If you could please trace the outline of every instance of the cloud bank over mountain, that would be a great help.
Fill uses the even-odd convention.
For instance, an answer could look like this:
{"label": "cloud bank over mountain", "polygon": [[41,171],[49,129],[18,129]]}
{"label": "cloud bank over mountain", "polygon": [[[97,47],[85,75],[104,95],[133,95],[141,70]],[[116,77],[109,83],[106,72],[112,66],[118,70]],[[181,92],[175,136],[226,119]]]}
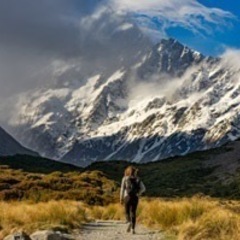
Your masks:
{"label": "cloud bank over mountain", "polygon": [[[25,90],[51,82],[54,61],[67,62],[71,65],[73,61],[78,62],[81,68],[90,71],[87,63],[91,62],[91,68],[110,66],[115,62],[121,62],[133,55],[135,48],[140,39],[147,42],[140,33],[138,27],[146,33],[146,38],[153,35],[159,37],[166,36],[166,29],[175,26],[181,26],[197,33],[202,29],[206,32],[210,32],[213,25],[224,25],[234,17],[231,13],[215,8],[208,8],[193,0],[185,0],[180,2],[176,0],[167,1],[159,0],[148,1],[142,0],[138,1],[114,0],[43,0],[39,1],[25,0],[1,0],[0,6],[0,97],[4,98]],[[136,28],[133,33],[132,28]]]}
{"label": "cloud bank over mountain", "polygon": [[166,36],[166,30],[169,28],[178,26],[189,30],[196,34],[200,34],[205,33],[210,34],[215,26],[221,28],[224,26],[228,25],[229,21],[236,18],[232,13],[216,8],[209,8],[203,5],[195,0],[181,0],[183,1],[173,0],[168,1],[162,0],[155,0],[151,1],[143,0],[134,0],[130,1],[126,0],[118,1],[120,0],[112,0],[113,7],[120,11],[133,13],[133,17],[137,19],[140,26],[148,32],[151,31],[158,36]]}

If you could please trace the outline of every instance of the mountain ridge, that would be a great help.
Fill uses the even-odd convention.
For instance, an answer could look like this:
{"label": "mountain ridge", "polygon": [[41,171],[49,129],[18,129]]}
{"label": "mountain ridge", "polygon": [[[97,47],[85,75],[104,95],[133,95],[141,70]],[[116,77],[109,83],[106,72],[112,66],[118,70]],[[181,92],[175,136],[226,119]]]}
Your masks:
{"label": "mountain ridge", "polygon": [[[239,125],[240,117],[237,113],[239,106],[240,87],[237,78],[239,70],[234,71],[226,66],[221,59],[204,56],[173,39],[168,39],[160,42],[132,66],[114,69],[112,73],[108,69],[108,77],[101,72],[90,77],[86,76],[84,81],[76,81],[74,85],[41,89],[26,94],[19,109],[17,120],[8,127],[14,135],[28,146],[39,151],[42,155],[51,158],[81,166],[86,166],[95,161],[104,160],[118,160],[123,159],[140,163],[159,160],[170,157],[220,146],[225,143],[236,139],[240,136]],[[63,68],[60,76],[66,76]]]}

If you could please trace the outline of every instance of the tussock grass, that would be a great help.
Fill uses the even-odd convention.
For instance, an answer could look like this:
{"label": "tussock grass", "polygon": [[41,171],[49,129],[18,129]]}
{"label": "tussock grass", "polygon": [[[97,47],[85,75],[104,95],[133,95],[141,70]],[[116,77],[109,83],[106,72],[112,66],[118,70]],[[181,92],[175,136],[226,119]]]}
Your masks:
{"label": "tussock grass", "polygon": [[122,207],[118,204],[111,204],[106,207],[98,206],[94,206],[89,209],[89,214],[92,220],[93,219],[110,220],[123,220],[124,218],[124,211],[123,207]]}
{"label": "tussock grass", "polygon": [[[145,199],[141,201],[138,210],[138,221],[145,225],[156,229],[163,230],[171,235],[175,236],[179,240],[236,240],[240,239],[240,218],[239,211],[240,203],[236,201],[235,202],[227,201],[220,201],[205,197],[195,197],[191,198],[186,198],[173,200],[151,199]],[[123,207],[118,204],[110,205],[104,208],[100,207],[95,207],[91,208],[91,213],[93,218],[102,219],[124,219]]]}
{"label": "tussock grass", "polygon": [[[236,240],[240,239],[240,201],[222,201],[205,197],[194,197],[192,198],[186,198],[170,200],[156,199],[141,199],[138,210],[138,222],[155,229],[162,230],[176,239],[181,240]],[[96,219],[109,220],[125,220],[124,209],[120,204],[111,204],[107,206],[92,206],[77,202],[76,201],[52,201],[44,203],[37,203],[11,202],[13,203],[0,202],[0,240],[7,234],[19,230],[23,230],[29,233],[41,229],[58,229],[67,231],[80,227],[82,223]]]}
{"label": "tussock grass", "polygon": [[65,173],[59,172],[53,172],[49,174],[44,174],[24,172],[21,170],[17,170],[11,169],[5,166],[4,167],[0,165],[0,201],[31,201],[36,203],[39,202],[47,202],[53,200],[69,200],[82,201],[90,205],[106,205],[113,202],[117,194],[117,183],[109,179],[100,171],[82,172],[69,172]]}
{"label": "tussock grass", "polygon": [[189,199],[174,200],[168,201],[160,200],[154,199],[156,200],[143,201],[140,206],[141,213],[139,217],[142,222],[149,226],[155,226],[155,225],[159,226],[163,229],[174,229],[185,222],[190,220],[195,221],[211,208],[215,203],[209,200],[205,199],[195,198]]}
{"label": "tussock grass", "polygon": [[212,240],[240,240],[240,217],[229,211],[215,208],[207,212],[195,222],[191,221],[183,225],[180,231],[179,235],[179,239],[184,240],[201,240],[205,239]]}
{"label": "tussock grass", "polygon": [[23,230],[27,232],[27,233],[31,233],[36,230],[43,229],[60,229],[66,231],[75,228],[79,228],[81,224],[87,221],[86,210],[83,204],[75,202],[69,201],[49,201],[51,202],[33,204],[21,202],[21,203],[14,202],[10,203],[2,202],[0,204],[0,239],[4,239],[2,237],[12,232]]}

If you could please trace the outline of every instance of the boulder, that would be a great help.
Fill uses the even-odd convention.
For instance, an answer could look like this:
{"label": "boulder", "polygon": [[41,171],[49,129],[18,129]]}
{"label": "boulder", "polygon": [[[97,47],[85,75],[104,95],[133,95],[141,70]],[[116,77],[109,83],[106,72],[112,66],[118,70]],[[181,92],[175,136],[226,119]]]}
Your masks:
{"label": "boulder", "polygon": [[75,239],[71,236],[66,234],[59,233],[61,232],[56,232],[48,230],[44,231],[38,231],[34,233],[30,236],[31,238],[31,240],[73,240]]}
{"label": "boulder", "polygon": [[18,233],[12,234],[5,237],[4,240],[31,240],[31,238],[24,232],[20,232]]}

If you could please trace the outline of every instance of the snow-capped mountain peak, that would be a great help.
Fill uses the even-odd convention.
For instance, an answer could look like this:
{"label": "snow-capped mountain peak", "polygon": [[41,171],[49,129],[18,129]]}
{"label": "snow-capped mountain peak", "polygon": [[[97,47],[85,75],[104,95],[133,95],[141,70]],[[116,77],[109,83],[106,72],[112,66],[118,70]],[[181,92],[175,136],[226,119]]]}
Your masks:
{"label": "snow-capped mountain peak", "polygon": [[[118,68],[96,71],[89,75],[81,76],[77,64],[58,72],[55,76],[62,84],[46,89],[41,89],[25,94],[25,100],[18,109],[16,121],[8,127],[14,135],[26,145],[36,150],[45,156],[84,166],[99,160],[114,160],[121,159],[138,162],[154,161],[176,155],[181,155],[190,152],[215,147],[239,137],[239,108],[240,92],[239,71],[227,67],[223,60],[204,56],[173,39],[163,40],[150,49],[146,47],[138,59],[128,66],[120,64]],[[70,76],[74,76],[75,81],[69,81]]]}

